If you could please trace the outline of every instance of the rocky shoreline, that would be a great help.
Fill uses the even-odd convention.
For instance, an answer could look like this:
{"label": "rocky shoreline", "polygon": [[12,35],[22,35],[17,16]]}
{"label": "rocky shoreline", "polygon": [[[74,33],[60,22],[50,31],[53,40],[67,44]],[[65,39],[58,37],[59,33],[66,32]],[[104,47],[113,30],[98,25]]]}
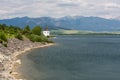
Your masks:
{"label": "rocky shoreline", "polygon": [[7,47],[4,47],[1,43],[0,46],[0,80],[27,80],[25,79],[16,79],[15,75],[18,75],[18,73],[12,70],[16,67],[13,65],[17,64],[21,64],[21,62],[19,59],[18,61],[16,57],[21,54],[32,49],[42,47],[49,46],[53,44],[43,43],[35,42],[31,42],[31,41],[27,39],[23,40],[19,40],[14,38],[15,39],[8,39],[8,42]]}

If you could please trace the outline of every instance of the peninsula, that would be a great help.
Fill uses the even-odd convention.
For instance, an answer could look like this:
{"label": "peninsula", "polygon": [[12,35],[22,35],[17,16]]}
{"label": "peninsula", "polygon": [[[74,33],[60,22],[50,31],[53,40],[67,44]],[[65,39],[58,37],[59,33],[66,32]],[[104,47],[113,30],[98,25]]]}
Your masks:
{"label": "peninsula", "polygon": [[24,79],[16,78],[15,76],[20,74],[14,70],[16,69],[14,69],[16,64],[21,64],[21,61],[16,58],[19,55],[26,52],[27,51],[31,50],[31,49],[43,47],[53,45],[52,42],[53,41],[50,41],[47,37],[42,34],[42,30],[40,26],[36,26],[32,29],[30,29],[30,27],[28,25],[26,26],[22,29],[18,27],[14,26],[8,26],[4,24],[0,24],[0,80],[26,80]]}

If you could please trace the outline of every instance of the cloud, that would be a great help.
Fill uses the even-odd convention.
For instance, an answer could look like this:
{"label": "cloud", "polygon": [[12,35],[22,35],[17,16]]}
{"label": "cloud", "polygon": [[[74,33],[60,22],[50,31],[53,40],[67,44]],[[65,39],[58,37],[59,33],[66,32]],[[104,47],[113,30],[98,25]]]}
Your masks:
{"label": "cloud", "polygon": [[68,3],[70,4],[66,3],[62,3],[58,4],[58,6],[63,7],[78,7],[78,4],[74,4]]}
{"label": "cloud", "polygon": [[0,19],[8,18],[19,17],[27,16],[31,17],[35,17],[48,16],[55,17],[72,16],[95,16],[107,18],[112,18],[119,17],[120,9],[120,0],[1,0],[0,3]]}

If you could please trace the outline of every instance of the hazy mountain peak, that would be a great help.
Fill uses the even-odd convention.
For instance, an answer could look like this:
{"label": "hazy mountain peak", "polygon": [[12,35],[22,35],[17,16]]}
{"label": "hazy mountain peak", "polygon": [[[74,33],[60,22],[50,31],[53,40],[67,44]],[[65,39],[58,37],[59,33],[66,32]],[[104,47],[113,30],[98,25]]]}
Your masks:
{"label": "hazy mountain peak", "polygon": [[57,18],[56,20],[56,18],[46,17],[34,18],[30,18],[26,16],[25,17],[21,17],[21,18],[18,17],[11,19],[0,20],[1,25],[2,24],[13,25],[21,27],[23,27],[27,25],[30,25],[30,27],[35,27],[33,26],[39,25],[43,27],[45,27],[47,24],[49,28],[52,29],[70,29],[83,30],[98,31],[113,31],[120,30],[120,20],[108,19],[101,18],[97,17],[92,17],[91,15],[91,17],[75,16],[66,16],[61,18]]}

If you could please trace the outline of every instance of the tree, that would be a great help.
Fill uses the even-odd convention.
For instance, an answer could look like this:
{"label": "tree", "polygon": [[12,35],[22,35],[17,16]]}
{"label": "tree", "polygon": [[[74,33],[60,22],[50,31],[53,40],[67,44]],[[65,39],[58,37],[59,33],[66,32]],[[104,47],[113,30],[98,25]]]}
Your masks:
{"label": "tree", "polygon": [[31,32],[29,25],[26,25],[24,29],[23,30],[23,34],[30,34]]}
{"label": "tree", "polygon": [[5,30],[6,26],[7,28],[6,24],[1,24],[0,27],[1,30]]}
{"label": "tree", "polygon": [[40,26],[35,26],[32,30],[33,34],[41,36],[40,35],[42,34],[42,30]]}
{"label": "tree", "polygon": [[29,25],[26,25],[24,29],[24,30],[29,31],[30,31],[30,29]]}

